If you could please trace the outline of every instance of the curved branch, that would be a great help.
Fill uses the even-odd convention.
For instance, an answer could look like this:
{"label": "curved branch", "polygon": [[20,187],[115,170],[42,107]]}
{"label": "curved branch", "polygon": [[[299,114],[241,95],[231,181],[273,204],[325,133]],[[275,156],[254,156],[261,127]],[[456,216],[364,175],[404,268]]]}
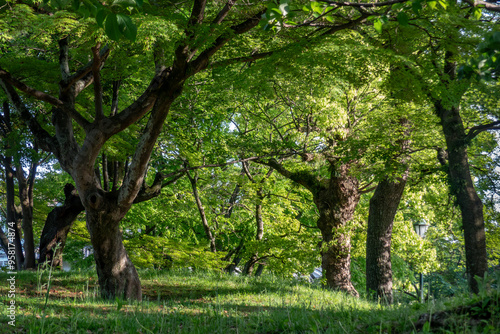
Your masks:
{"label": "curved branch", "polygon": [[71,117],[81,126],[86,130],[90,124],[86,119],[73,108],[68,106],[62,101],[56,98],[51,95],[35,89],[12,77],[10,73],[0,67],[0,80],[1,80],[9,84],[28,95],[31,96],[40,101],[47,102],[55,107],[59,108],[65,112]]}
{"label": "curved branch", "polygon": [[95,103],[94,101],[95,109],[95,120],[98,121],[104,118],[103,103],[103,94],[101,82],[100,77],[100,70],[102,61],[99,54],[100,44],[99,42],[95,47],[92,47],[93,60],[92,69],[92,73],[94,85],[94,89]]}
{"label": "curved branch", "polygon": [[495,4],[490,2],[478,0],[465,0],[466,2],[474,7],[481,7],[486,9],[487,10],[496,12],[500,12],[500,5]]}
{"label": "curved branch", "polygon": [[303,186],[310,191],[314,196],[318,191],[322,186],[320,180],[316,177],[309,173],[304,171],[296,172],[291,172],[285,168],[282,164],[277,161],[277,160],[273,158],[266,161],[262,160],[256,160],[257,163],[263,164],[271,167],[279,173],[285,177]]}
{"label": "curved branch", "polygon": [[2,85],[4,90],[6,94],[13,106],[17,109],[20,114],[22,119],[27,123],[30,130],[37,140],[39,145],[42,150],[49,152],[53,152],[57,156],[59,156],[59,152],[58,145],[54,137],[49,134],[38,122],[35,117],[33,117],[26,107],[22,102],[20,97],[17,93],[15,89],[9,83],[4,81],[0,79],[0,85]]}
{"label": "curved branch", "polygon": [[195,60],[193,60],[190,67],[192,68],[191,74],[197,73],[207,68],[209,64],[209,59],[219,50],[226,44],[236,35],[242,34],[250,30],[259,24],[261,17],[266,11],[262,10],[243,22],[237,25],[231,27],[229,32],[224,33],[216,39],[212,46],[203,51]]}
{"label": "curved branch", "polygon": [[475,126],[471,128],[466,136],[466,141],[469,142],[482,132],[492,130],[500,130],[500,121],[491,122],[491,123]]}

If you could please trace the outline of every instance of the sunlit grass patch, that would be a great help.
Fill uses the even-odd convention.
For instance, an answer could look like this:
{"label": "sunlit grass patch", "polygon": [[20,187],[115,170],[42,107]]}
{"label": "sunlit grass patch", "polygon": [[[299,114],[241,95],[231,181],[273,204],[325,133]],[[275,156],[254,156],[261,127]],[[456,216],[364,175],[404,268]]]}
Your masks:
{"label": "sunlit grass patch", "polygon": [[[431,311],[436,312],[446,306],[442,303],[412,304],[393,305],[389,307],[351,297],[339,292],[322,289],[320,285],[292,279],[285,279],[270,275],[258,277],[233,276],[218,272],[180,270],[162,271],[147,270],[140,272],[144,295],[143,302],[129,302],[121,300],[104,301],[100,298],[95,271],[69,273],[53,272],[47,301],[48,275],[28,271],[18,273],[16,284],[16,327],[0,326],[0,333],[207,333],[408,333],[417,332],[414,325],[420,314]],[[452,323],[451,331],[462,326],[464,333],[475,333],[473,328],[463,327],[465,322],[457,318]],[[5,285],[1,285],[0,303],[5,306],[10,303]],[[0,319],[4,325],[9,320],[4,311]],[[487,325],[493,328],[494,318]]]}

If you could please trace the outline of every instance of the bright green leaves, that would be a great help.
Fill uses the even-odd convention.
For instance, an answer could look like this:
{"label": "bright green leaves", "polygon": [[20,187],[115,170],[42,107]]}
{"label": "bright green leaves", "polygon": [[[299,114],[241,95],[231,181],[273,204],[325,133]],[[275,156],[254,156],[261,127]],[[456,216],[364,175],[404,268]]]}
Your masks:
{"label": "bright green leaves", "polygon": [[117,41],[122,37],[132,41],[135,41],[137,34],[137,27],[130,17],[129,15],[122,13],[124,12],[131,13],[139,10],[143,7],[144,0],[116,0],[105,6],[101,6],[95,15],[96,21],[100,28],[104,28],[106,35],[112,40]]}
{"label": "bright green leaves", "polygon": [[[137,34],[137,26],[133,22],[129,16],[123,14],[107,13],[101,11],[97,21],[100,27],[104,28],[107,36],[114,41],[118,41],[120,38],[122,36],[131,41],[135,41]],[[103,27],[103,22],[105,19],[104,25]]]}
{"label": "bright green leaves", "polygon": [[279,3],[276,1],[269,2],[267,10],[265,14],[263,14],[261,20],[259,24],[265,31],[273,30],[274,31],[279,31],[284,24],[294,24],[296,23],[288,20],[294,17],[289,4],[289,0],[281,0]]}
{"label": "bright green leaves", "polygon": [[473,15],[476,20],[479,20],[481,18],[482,14],[482,8],[478,7],[474,7],[473,10]]}
{"label": "bright green leaves", "polygon": [[399,12],[397,16],[397,21],[398,21],[400,25],[405,26],[409,24],[409,19],[408,15],[404,12]]}
{"label": "bright green leaves", "polygon": [[500,70],[500,30],[487,36],[484,42],[479,45],[478,50],[480,55],[477,57],[469,60],[468,64],[462,66],[459,70],[459,76],[462,78],[469,78],[475,75],[478,79],[491,80],[498,80],[498,73]]}
{"label": "bright green leaves", "polygon": [[140,10],[141,10],[145,0],[114,0],[109,1],[87,0],[44,0],[44,6],[49,8],[52,11],[70,11],[78,14],[84,18],[95,18],[96,22],[100,28],[103,28],[107,36],[112,40],[117,41],[123,37],[128,40],[135,41],[137,34],[137,27],[129,15]]}
{"label": "bright green leaves", "polygon": [[387,15],[386,17],[385,15],[374,19],[374,23],[373,24],[375,29],[378,33],[382,33],[382,29],[383,25],[387,23],[388,21]]}
{"label": "bright green leaves", "polygon": [[415,0],[410,2],[393,4],[390,9],[382,14],[375,13],[367,19],[373,22],[374,29],[379,33],[382,33],[383,27],[391,21],[397,21],[400,26],[408,26],[411,20],[419,16],[424,8],[427,8],[431,10],[437,10],[439,9],[438,5],[444,9],[446,9],[448,5],[445,0],[427,0],[429,1],[421,0]]}

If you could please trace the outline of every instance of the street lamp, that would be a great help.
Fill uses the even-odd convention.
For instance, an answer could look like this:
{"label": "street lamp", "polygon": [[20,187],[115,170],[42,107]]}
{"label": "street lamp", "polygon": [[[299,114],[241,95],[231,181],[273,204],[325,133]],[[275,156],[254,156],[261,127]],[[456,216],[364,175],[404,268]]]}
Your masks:
{"label": "street lamp", "polygon": [[[430,225],[426,224],[425,220],[420,222],[416,223],[413,225],[416,233],[423,239]],[[424,284],[423,279],[423,275],[424,274],[420,273],[420,300],[422,304],[424,301],[424,297],[423,288]]]}

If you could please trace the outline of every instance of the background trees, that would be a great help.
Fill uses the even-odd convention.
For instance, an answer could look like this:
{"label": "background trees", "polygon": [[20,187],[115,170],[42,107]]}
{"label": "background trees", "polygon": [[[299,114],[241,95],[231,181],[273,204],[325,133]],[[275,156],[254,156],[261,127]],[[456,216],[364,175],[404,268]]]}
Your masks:
{"label": "background trees", "polygon": [[[103,296],[140,298],[140,282],[132,261],[146,256],[160,268],[185,259],[179,250],[193,254],[208,245],[213,254],[195,253],[216,265],[223,258],[251,273],[256,266],[307,272],[321,258],[328,286],[358,294],[351,281],[351,253],[358,254],[359,240],[367,240],[367,270],[367,289],[389,297],[391,289],[390,265],[391,233],[394,220],[417,221],[422,211],[417,208],[398,217],[396,210],[402,195],[402,206],[419,206],[426,201],[403,189],[408,181],[412,190],[430,174],[447,171],[452,191],[462,212],[471,288],[476,289],[472,278],[487,269],[482,209],[468,165],[468,149],[474,138],[496,125],[496,109],[473,95],[493,96],[496,86],[480,85],[471,89],[455,75],[456,65],[470,53],[480,30],[489,24],[468,20],[469,7],[451,6],[445,11],[437,11],[435,3],[414,2],[412,11],[403,1],[372,4],[366,8],[354,3],[308,3],[304,11],[287,3],[240,6],[234,2],[208,4],[201,0],[180,5],[145,6],[132,20],[118,7],[97,5],[94,15],[109,37],[96,28],[94,20],[79,20],[68,11],[15,4],[4,13],[5,22],[0,74],[4,96],[35,135],[38,148],[54,153],[61,169],[71,176],[86,214],[87,227],[93,245]],[[130,212],[133,204],[159,196],[163,187],[169,194]],[[387,214],[379,210],[390,205],[376,203],[378,198],[388,198],[392,207]],[[24,180],[19,173],[19,200],[30,197],[24,195]],[[445,136],[436,133],[437,114]],[[368,217],[367,198],[375,188]],[[363,239],[363,222],[368,222],[368,236]],[[122,36],[135,41],[114,43]],[[395,248],[405,245],[399,239]],[[6,175],[6,187],[12,188]]]}

